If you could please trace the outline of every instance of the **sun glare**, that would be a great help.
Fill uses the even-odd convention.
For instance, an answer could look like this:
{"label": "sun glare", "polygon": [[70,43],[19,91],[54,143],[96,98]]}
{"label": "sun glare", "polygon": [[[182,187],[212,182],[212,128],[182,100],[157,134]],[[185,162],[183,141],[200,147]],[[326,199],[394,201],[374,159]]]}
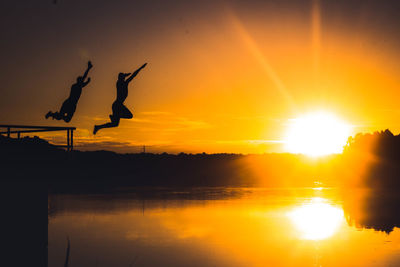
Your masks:
{"label": "sun glare", "polygon": [[288,152],[305,154],[312,156],[318,156],[342,152],[347,140],[350,135],[350,126],[333,115],[325,112],[316,112],[318,113],[313,113],[291,120],[290,121],[289,127],[285,141],[285,147]]}
{"label": "sun glare", "polygon": [[296,208],[288,214],[289,217],[301,235],[301,238],[305,239],[314,240],[318,240],[325,239],[331,236],[336,232],[340,225],[343,221],[344,217],[343,210],[337,207],[335,207],[326,202],[321,198],[313,198],[310,202]]}

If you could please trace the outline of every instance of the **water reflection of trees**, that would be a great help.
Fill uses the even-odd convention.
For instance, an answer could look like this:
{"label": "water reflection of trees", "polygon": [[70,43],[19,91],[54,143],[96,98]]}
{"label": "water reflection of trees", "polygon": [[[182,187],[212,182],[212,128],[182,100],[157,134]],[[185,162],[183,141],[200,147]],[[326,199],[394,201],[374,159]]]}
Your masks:
{"label": "water reflection of trees", "polygon": [[397,190],[381,189],[377,190],[371,189],[356,190],[354,189],[344,193],[344,210],[347,222],[350,226],[354,226],[358,228],[375,229],[373,230],[382,231],[388,233],[392,232],[395,227],[400,227],[400,213],[398,212],[400,208],[400,196]]}

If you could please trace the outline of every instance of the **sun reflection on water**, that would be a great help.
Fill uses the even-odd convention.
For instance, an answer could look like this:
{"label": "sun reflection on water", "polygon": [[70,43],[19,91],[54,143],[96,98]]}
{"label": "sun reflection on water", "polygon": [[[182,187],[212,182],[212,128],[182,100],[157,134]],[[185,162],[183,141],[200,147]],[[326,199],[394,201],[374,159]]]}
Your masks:
{"label": "sun reflection on water", "polygon": [[315,197],[308,202],[294,209],[287,214],[296,228],[300,233],[302,239],[315,240],[320,240],[325,239],[332,236],[337,231],[339,227],[344,221],[344,214],[342,209],[334,206],[328,203],[326,199]]}

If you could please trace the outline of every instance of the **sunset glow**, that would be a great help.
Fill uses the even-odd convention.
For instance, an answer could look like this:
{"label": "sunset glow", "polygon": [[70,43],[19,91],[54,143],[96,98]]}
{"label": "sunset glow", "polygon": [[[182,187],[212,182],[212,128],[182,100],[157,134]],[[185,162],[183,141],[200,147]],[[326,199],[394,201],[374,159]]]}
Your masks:
{"label": "sunset glow", "polygon": [[[352,134],[376,131],[386,127],[395,133],[400,131],[398,110],[399,38],[395,35],[397,15],[389,16],[377,1],[372,5],[359,1],[355,6],[359,13],[354,17],[353,9],[344,2],[314,0],[310,1],[281,1],[276,5],[268,1],[184,1],[160,2],[160,7],[149,16],[143,15],[154,8],[151,2],[117,4],[113,1],[98,1],[96,9],[90,1],[80,2],[81,13],[76,13],[77,4],[73,1],[61,1],[56,5],[49,1],[34,5],[38,19],[28,28],[20,24],[4,37],[3,57],[4,97],[0,99],[0,121],[10,124],[64,126],[66,122],[44,119],[46,112],[60,108],[77,76],[82,75],[88,60],[95,64],[89,75],[92,81],[83,91],[74,116],[68,126],[76,127],[74,146],[81,150],[109,150],[124,153],[136,153],[144,150],[153,153],[232,153],[255,154],[289,152],[321,155],[341,152],[345,134],[332,132],[324,139],[310,137],[312,144],[302,136],[287,129],[288,119],[293,128],[300,127],[306,136],[316,132],[312,126],[303,127],[295,120],[304,118],[303,112],[322,109],[337,115],[354,126]],[[124,104],[133,114],[133,119],[122,119],[118,128],[106,129],[93,136],[93,126],[108,121],[116,91],[115,84],[119,72],[132,72],[146,62],[148,66],[129,86],[129,96]],[[20,7],[12,1],[3,8],[11,16],[3,16],[2,25],[12,25],[29,17],[31,13],[15,12]],[[38,136],[62,146],[65,138],[63,134],[55,132],[50,134],[39,132]],[[39,70],[19,79],[20,67]],[[77,28],[75,24],[85,26]]]}
{"label": "sunset glow", "polygon": [[311,113],[292,120],[291,119],[285,142],[286,148],[289,152],[305,154],[312,156],[318,156],[336,153],[341,153],[349,135],[350,137],[350,126],[333,115],[325,112],[317,112],[315,113]]}

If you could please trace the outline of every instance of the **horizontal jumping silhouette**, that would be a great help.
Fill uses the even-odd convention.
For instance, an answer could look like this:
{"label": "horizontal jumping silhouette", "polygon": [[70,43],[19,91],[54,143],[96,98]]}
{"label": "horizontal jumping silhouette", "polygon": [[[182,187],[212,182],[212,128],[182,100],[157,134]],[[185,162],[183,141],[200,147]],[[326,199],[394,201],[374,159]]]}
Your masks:
{"label": "horizontal jumping silhouette", "polygon": [[[131,119],[133,116],[129,109],[123,104],[128,95],[128,85],[132,80],[148,63],[144,63],[141,67],[131,74],[132,73],[119,73],[118,78],[116,85],[117,89],[117,96],[115,100],[112,105],[112,113],[109,117],[111,122],[100,125],[95,125],[94,127],[93,134],[96,134],[98,130],[105,128],[117,127],[119,125],[120,119],[124,118],[125,119]],[[128,75],[129,77],[125,79]]]}
{"label": "horizontal jumping silhouette", "polygon": [[77,103],[80,97],[82,92],[82,88],[86,86],[90,81],[89,77],[85,83],[85,80],[89,71],[93,66],[91,62],[89,60],[87,69],[85,72],[83,76],[81,76],[77,77],[77,79],[76,83],[71,86],[70,96],[63,103],[61,107],[60,111],[56,112],[49,111],[45,116],[46,120],[50,117],[57,120],[63,120],[68,123],[72,118],[76,109]]}

